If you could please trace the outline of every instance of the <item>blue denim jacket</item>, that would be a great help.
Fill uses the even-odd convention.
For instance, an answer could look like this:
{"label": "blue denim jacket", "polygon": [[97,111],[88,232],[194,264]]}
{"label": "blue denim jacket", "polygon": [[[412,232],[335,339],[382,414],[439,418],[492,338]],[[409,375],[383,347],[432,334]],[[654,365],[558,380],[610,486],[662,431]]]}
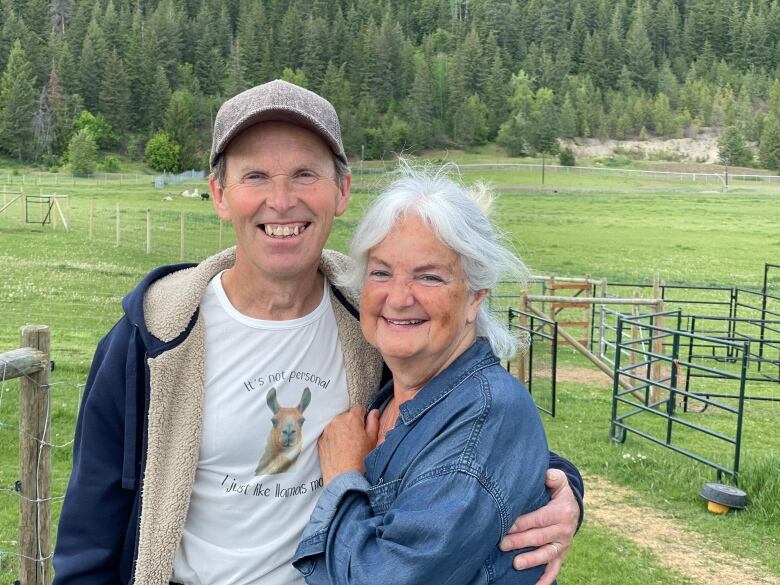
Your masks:
{"label": "blue denim jacket", "polygon": [[[549,455],[543,428],[533,401],[523,385],[504,370],[485,339],[480,339],[401,407],[399,419],[382,444],[365,457],[366,474],[351,472],[338,475],[323,491],[292,561],[310,584],[407,584],[411,585],[536,583],[545,567],[516,572],[510,564],[516,552],[502,553],[497,545],[518,515],[542,507],[549,499],[544,483]],[[377,393],[368,408],[380,407],[393,395],[392,382]]]}

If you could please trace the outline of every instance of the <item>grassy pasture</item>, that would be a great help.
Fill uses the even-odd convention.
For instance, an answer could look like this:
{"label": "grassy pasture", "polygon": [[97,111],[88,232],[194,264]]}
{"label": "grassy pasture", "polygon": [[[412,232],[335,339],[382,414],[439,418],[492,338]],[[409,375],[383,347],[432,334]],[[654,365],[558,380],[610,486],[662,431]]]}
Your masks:
{"label": "grassy pasture", "polygon": [[[780,263],[780,187],[756,183],[736,183],[724,194],[716,184],[608,175],[579,175],[547,171],[543,189],[538,170],[463,170],[465,182],[480,180],[493,184],[501,194],[493,215],[529,266],[538,272],[606,278],[613,282],[650,282],[655,271],[667,282],[759,287],[764,262]],[[60,188],[70,196],[71,232],[29,225],[20,228],[18,208],[0,215],[0,351],[17,347],[19,326],[29,322],[51,325],[54,370],[52,441],[66,446],[54,450],[54,495],[63,494],[70,466],[70,441],[80,392],[95,344],[121,313],[120,300],[148,270],[160,264],[180,261],[180,213],[185,217],[185,260],[198,261],[219,248],[219,225],[208,202],[178,197],[179,190],[206,187],[202,182],[156,190],[149,184],[80,184]],[[769,574],[780,575],[780,509],[780,432],[777,427],[780,404],[753,402],[746,406],[741,484],[752,498],[749,510],[723,517],[709,516],[697,494],[703,482],[715,480],[713,471],[632,435],[620,446],[609,441],[610,387],[606,384],[570,381],[559,383],[557,418],[543,416],[551,447],[575,461],[584,472],[598,475],[641,492],[644,503],[663,509],[674,519],[740,555],[760,562]],[[562,576],[561,583],[679,583],[688,582],[657,559],[621,541],[604,528],[586,525],[577,539]],[[16,382],[0,382],[0,552],[14,552],[18,538],[16,500],[9,490],[17,476],[17,429],[18,394]],[[367,174],[357,185],[349,211],[336,224],[328,245],[345,251],[351,232],[373,194],[386,178]],[[0,556],[0,583],[11,582],[15,574],[15,558]],[[715,427],[726,429],[732,420],[716,413],[690,415]],[[586,368],[585,360],[564,349],[559,368]],[[685,439],[721,457],[724,449],[696,436]],[[146,254],[146,208],[152,212],[152,254]],[[120,244],[116,245],[116,207],[120,208]],[[93,207],[93,240],[88,239],[89,207]],[[224,226],[223,247],[233,243],[229,226]],[[780,293],[780,270],[774,273],[773,286]]]}

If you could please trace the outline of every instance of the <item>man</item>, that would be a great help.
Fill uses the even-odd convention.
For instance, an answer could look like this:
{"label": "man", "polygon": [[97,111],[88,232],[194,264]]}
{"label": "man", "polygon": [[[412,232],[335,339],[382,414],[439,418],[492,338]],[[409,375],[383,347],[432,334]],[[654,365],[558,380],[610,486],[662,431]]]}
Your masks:
{"label": "man", "polygon": [[[233,223],[237,246],[195,265],[168,266],[153,271],[122,301],[125,314],[98,346],[87,383],[76,433],[73,470],[62,511],[54,560],[57,585],[111,583],[168,584],[282,584],[303,582],[289,562],[323,485],[315,442],[331,418],[354,404],[364,404],[387,373],[377,353],[362,339],[353,297],[329,283],[348,259],[323,249],[335,217],[343,214],[349,201],[351,179],[335,110],[328,101],[304,89],[279,80],[250,89],[226,102],[217,115],[212,143],[210,189],[217,215]],[[501,547],[543,546],[519,558],[527,566],[548,562],[547,582],[554,580],[577,525],[582,491],[581,477],[570,463],[551,453],[553,502],[516,523],[519,534],[507,536]]]}

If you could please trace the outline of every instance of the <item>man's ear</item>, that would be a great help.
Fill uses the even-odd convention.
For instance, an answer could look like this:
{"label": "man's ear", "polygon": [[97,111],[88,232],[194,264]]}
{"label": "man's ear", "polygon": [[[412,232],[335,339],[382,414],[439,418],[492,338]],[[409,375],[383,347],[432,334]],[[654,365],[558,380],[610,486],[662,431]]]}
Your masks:
{"label": "man's ear", "polygon": [[337,198],[335,216],[341,216],[347,209],[351,193],[351,182],[352,178],[351,175],[346,175],[342,180]]}
{"label": "man's ear", "polygon": [[224,221],[230,221],[231,219],[230,211],[225,198],[225,189],[212,173],[209,177],[209,187],[211,195],[211,199],[217,215]]}

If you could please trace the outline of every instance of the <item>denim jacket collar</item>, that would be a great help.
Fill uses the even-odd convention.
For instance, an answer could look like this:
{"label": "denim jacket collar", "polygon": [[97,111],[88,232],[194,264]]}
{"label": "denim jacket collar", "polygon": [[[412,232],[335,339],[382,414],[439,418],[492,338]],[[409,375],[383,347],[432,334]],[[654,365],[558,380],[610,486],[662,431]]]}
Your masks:
{"label": "denim jacket collar", "polygon": [[[478,338],[475,342],[444,370],[422,387],[413,398],[403,403],[400,407],[400,418],[404,425],[412,424],[429,409],[444,398],[475,372],[499,362],[485,338]],[[379,407],[393,394],[392,380],[379,391],[371,402],[369,409]]]}

